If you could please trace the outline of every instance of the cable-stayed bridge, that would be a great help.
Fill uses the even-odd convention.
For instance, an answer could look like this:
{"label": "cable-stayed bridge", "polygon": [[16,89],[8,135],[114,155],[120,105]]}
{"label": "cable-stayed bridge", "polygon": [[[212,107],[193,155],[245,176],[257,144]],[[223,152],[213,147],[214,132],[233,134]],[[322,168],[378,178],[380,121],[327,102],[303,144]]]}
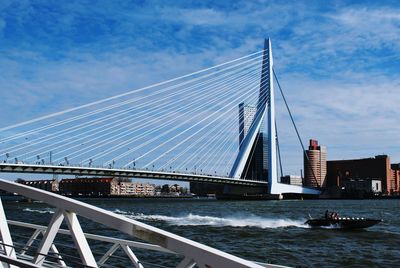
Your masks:
{"label": "cable-stayed bridge", "polygon": [[[264,50],[176,78],[65,110],[46,115],[23,122],[0,128],[0,153],[4,158],[0,166],[0,172],[133,177],[155,179],[175,180],[268,188],[269,194],[297,193],[318,194],[319,190],[280,183],[278,172],[278,150],[275,115],[273,60],[270,40],[266,40]],[[252,163],[256,156],[256,146],[260,141],[260,133],[264,133],[265,145],[268,149],[262,168],[265,172],[252,172]],[[251,116],[239,112],[239,104],[254,108]],[[248,127],[238,127],[244,123]]]}
{"label": "cable-stayed bridge", "polygon": [[[88,176],[114,176],[187,181],[201,183],[211,183],[237,189],[262,189],[271,194],[297,193],[308,194],[318,194],[319,190],[280,183],[278,176],[279,148],[276,129],[271,41],[267,39],[263,50],[219,65],[150,86],[120,94],[83,105],[0,128],[0,155],[5,156],[0,166],[0,172],[12,172],[42,174],[58,174]],[[284,266],[249,261],[121,215],[60,195],[6,180],[0,179],[0,189],[42,202],[55,208],[47,226],[7,219],[0,198],[0,267],[113,267],[130,266],[139,268],[148,267],[162,267],[166,263],[181,268],[231,267],[243,268],[280,267]],[[96,226],[120,232],[114,238],[95,233],[86,233],[83,229],[89,221]],[[261,173],[257,171],[258,147],[262,139],[269,152],[263,157]],[[129,239],[119,238],[121,234],[129,235]],[[147,256],[143,251],[152,251]]]}

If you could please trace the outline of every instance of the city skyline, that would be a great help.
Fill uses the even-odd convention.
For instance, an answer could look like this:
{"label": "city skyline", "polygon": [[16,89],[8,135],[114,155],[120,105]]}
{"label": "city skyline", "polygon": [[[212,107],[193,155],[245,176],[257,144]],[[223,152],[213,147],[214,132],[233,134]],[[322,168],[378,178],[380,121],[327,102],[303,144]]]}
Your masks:
{"label": "city skyline", "polygon": [[[264,36],[273,39],[274,65],[305,143],[310,138],[316,138],[329,148],[329,159],[357,158],[368,157],[384,153],[390,155],[393,162],[400,162],[400,154],[396,149],[396,134],[400,129],[397,123],[400,114],[396,109],[399,97],[396,91],[400,82],[397,76],[399,68],[398,53],[400,49],[399,9],[395,2],[389,1],[377,3],[372,1],[359,4],[349,1],[336,2],[329,6],[316,2],[311,3],[269,4],[262,1],[257,3],[239,2],[233,6],[228,2],[215,5],[205,2],[201,4],[189,4],[179,2],[166,6],[158,2],[147,4],[127,4],[117,3],[110,5],[103,3],[88,6],[77,2],[56,6],[27,2],[17,3],[3,2],[0,8],[0,64],[3,99],[0,111],[3,116],[1,127],[18,122],[150,84],[223,62],[261,49]],[[277,99],[277,120],[284,167],[287,174],[298,174],[302,166],[302,153],[281,101]],[[246,19],[249,13],[253,14],[252,19]]]}

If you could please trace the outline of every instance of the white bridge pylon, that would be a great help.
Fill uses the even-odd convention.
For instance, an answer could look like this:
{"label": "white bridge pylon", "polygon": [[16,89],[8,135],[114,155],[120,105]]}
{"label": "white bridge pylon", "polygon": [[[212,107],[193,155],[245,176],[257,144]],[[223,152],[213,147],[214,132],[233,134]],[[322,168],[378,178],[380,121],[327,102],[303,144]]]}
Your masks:
{"label": "white bridge pylon", "polygon": [[275,194],[279,195],[287,193],[310,194],[316,195],[320,194],[320,190],[300,186],[281,183],[278,179],[277,162],[277,141],[275,119],[275,102],[274,89],[273,62],[271,40],[265,38],[260,86],[260,91],[257,110],[250,128],[240,147],[237,157],[233,165],[230,173],[230,177],[240,179],[246,166],[246,164],[250,158],[252,149],[257,141],[257,137],[263,124],[268,127],[268,192],[271,194]]}

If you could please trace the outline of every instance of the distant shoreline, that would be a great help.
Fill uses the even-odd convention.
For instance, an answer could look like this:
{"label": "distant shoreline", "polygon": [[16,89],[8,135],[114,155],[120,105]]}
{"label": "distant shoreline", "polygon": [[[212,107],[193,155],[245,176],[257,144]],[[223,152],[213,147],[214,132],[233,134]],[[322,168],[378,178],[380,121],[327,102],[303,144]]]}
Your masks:
{"label": "distant shoreline", "polygon": [[[184,200],[188,199],[199,200],[209,200],[232,201],[267,201],[271,200],[272,201],[277,199],[258,198],[250,197],[252,198],[247,197],[247,198],[243,197],[229,198],[218,198],[210,196],[209,197],[203,196],[175,196],[171,195],[151,196],[136,196],[138,195],[130,196],[93,196],[71,195],[62,195],[74,199],[145,199],[152,200],[163,199],[174,199],[178,200],[180,199]],[[301,201],[306,200],[326,200],[326,201],[330,200],[334,201],[341,200],[393,200],[400,199],[400,196],[378,196],[380,197],[364,198],[348,198],[350,197],[344,198],[307,198],[303,199],[299,198],[285,198],[281,201],[290,200],[297,200]],[[21,198],[21,200],[27,199],[20,195],[11,195],[13,194],[6,195],[2,194],[0,197],[10,197]]]}

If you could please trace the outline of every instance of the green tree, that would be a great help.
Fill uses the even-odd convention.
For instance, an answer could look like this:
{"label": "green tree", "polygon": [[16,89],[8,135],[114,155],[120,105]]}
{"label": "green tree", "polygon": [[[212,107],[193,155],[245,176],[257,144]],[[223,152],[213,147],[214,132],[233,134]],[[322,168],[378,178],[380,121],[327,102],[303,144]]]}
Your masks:
{"label": "green tree", "polygon": [[161,192],[164,193],[169,193],[170,191],[169,185],[168,184],[164,184],[162,187]]}

